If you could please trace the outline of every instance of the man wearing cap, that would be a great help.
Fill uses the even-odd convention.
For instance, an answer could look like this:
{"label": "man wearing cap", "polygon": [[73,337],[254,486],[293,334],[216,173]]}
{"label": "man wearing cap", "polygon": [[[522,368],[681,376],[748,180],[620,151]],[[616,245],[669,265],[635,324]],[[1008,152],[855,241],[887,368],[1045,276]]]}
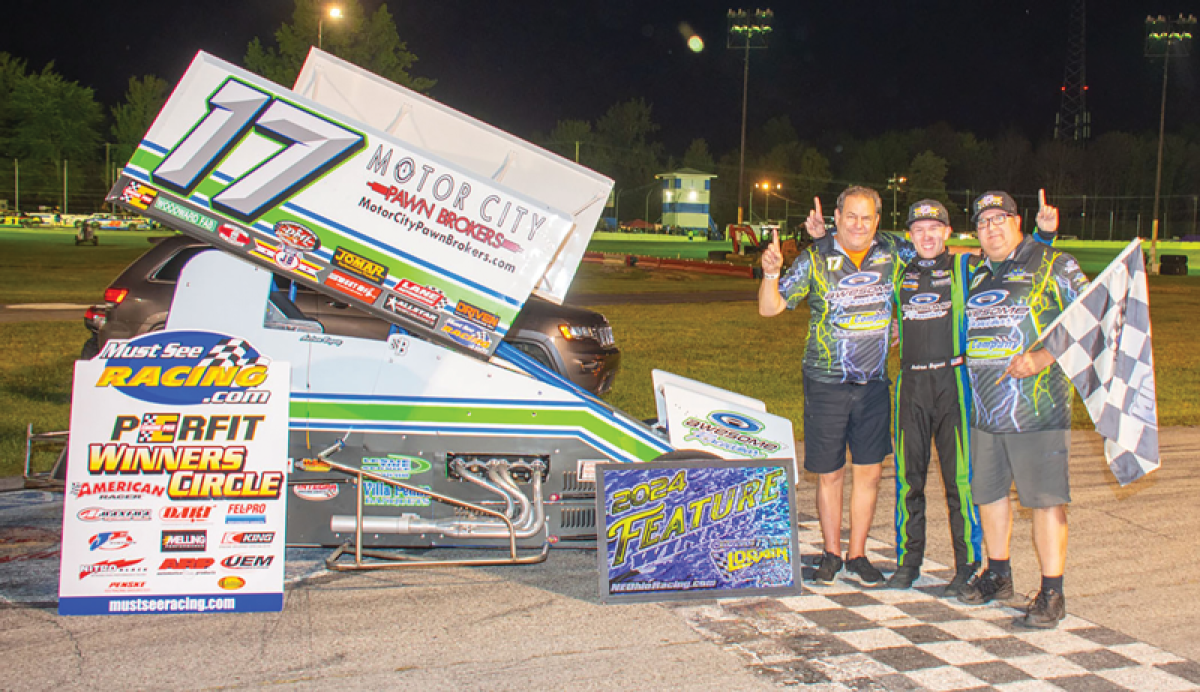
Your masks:
{"label": "man wearing cap", "polygon": [[[1042,575],[1041,588],[1018,623],[1031,627],[1052,628],[1066,615],[1063,585],[1067,540],[1066,505],[1070,502],[1068,474],[1072,394],[1070,382],[1049,353],[1037,344],[1038,336],[1089,283],[1074,257],[1024,237],[1017,205],[1007,193],[992,190],[973,203],[973,215],[984,256],[971,276],[966,308],[968,368],[974,397],[970,438],[972,468],[971,491],[979,507],[989,566],[964,587],[958,599],[970,605],[1011,598],[1015,591],[1008,557],[1013,515],[1008,492],[1015,481],[1021,504],[1033,511],[1033,541]],[[1045,212],[1044,192],[1039,193],[1040,208]]]}
{"label": "man wearing cap", "polygon": [[[762,256],[763,280],[759,292],[759,312],[766,317],[775,316],[807,299],[811,312],[806,352],[803,362],[805,469],[817,475],[816,503],[825,549],[813,581],[831,585],[843,565],[865,585],[881,585],[884,577],[865,557],[866,540],[874,513],[882,461],[890,451],[889,383],[886,370],[894,278],[900,266],[914,255],[910,244],[892,235],[876,235],[882,203],[876,190],[852,185],[840,194],[835,215],[838,235],[822,238],[808,246],[780,279],[783,260],[777,234]],[[841,553],[843,494],[847,446],[851,454],[853,482],[850,505],[850,538],[845,562]],[[806,223],[810,234],[824,234],[824,222],[818,198]]]}
{"label": "man wearing cap", "polygon": [[[919,577],[925,550],[926,509],[925,486],[931,454],[931,438],[936,446],[948,510],[956,572],[943,594],[956,597],[978,569],[981,552],[981,528],[971,493],[968,437],[970,402],[970,389],[963,356],[966,345],[964,313],[972,254],[951,255],[945,244],[952,232],[947,209],[937,200],[925,199],[910,206],[907,222],[910,237],[918,256],[905,265],[895,295],[900,313],[901,372],[896,381],[895,394],[894,439],[896,475],[896,506],[895,517],[897,569],[887,582],[891,588],[909,588]],[[1052,207],[1043,207],[1035,239],[1052,244],[1057,228],[1057,216],[1050,217]]]}

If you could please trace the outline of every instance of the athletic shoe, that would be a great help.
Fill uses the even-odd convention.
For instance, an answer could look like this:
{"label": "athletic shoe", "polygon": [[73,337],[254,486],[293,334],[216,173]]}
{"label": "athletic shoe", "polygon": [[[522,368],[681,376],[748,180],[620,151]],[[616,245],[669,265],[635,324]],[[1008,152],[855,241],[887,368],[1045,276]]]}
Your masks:
{"label": "athletic shoe", "polygon": [[845,563],[847,572],[858,576],[860,583],[867,586],[872,586],[879,585],[884,583],[884,577],[882,573],[872,565],[865,556],[860,556],[849,560]]}
{"label": "athletic shoe", "polygon": [[824,552],[813,578],[814,583],[825,585],[830,585],[834,583],[836,574],[843,568],[843,562],[840,556],[828,552]]}
{"label": "athletic shoe", "polygon": [[1012,576],[1000,576],[989,569],[972,578],[968,582],[962,589],[958,597],[959,601],[965,604],[974,605],[984,604],[996,599],[1005,600],[1013,598],[1014,594]]}
{"label": "athletic shoe", "polygon": [[920,576],[920,567],[911,565],[900,566],[888,579],[886,586],[892,589],[906,589],[911,588],[913,584]]}
{"label": "athletic shoe", "polygon": [[1061,592],[1051,589],[1044,589],[1039,591],[1026,610],[1026,616],[1015,619],[1015,623],[1031,628],[1048,629],[1056,627],[1059,621],[1065,618],[1065,597]]}
{"label": "athletic shoe", "polygon": [[943,592],[943,597],[950,597],[959,596],[969,581],[978,571],[979,567],[979,563],[970,563],[957,567],[955,576],[945,588]]}

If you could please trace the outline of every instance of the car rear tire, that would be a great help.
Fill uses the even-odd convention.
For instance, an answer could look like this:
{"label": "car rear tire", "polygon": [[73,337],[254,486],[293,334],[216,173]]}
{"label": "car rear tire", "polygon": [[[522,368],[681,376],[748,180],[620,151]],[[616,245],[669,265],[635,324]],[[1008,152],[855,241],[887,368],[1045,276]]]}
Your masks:
{"label": "car rear tire", "polygon": [[91,360],[99,354],[100,349],[98,335],[94,334],[85,342],[81,350],[80,359],[83,360]]}

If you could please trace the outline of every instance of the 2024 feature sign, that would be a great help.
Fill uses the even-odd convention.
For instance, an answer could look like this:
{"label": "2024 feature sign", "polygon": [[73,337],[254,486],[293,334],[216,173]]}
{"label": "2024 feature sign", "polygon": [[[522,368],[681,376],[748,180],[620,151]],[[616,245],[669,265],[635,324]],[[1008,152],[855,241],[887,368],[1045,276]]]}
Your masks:
{"label": "2024 feature sign", "polygon": [[286,507],[287,434],[290,366],[269,360],[242,339],[207,331],[152,332],[130,341],[109,341],[95,360],[76,362],[72,405],[61,557],[59,614],[68,615],[278,611],[282,609]]}
{"label": "2024 feature sign", "polygon": [[597,535],[601,601],[612,602],[732,597],[768,594],[791,595],[801,592],[800,562],[797,548],[791,460],[735,461],[706,458],[693,461],[670,461],[635,464],[602,464],[597,466]]}

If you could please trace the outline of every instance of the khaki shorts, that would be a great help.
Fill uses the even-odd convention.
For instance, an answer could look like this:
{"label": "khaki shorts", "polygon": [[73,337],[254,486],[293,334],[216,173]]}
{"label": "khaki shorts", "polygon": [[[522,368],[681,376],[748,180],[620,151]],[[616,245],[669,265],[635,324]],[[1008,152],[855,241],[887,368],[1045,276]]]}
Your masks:
{"label": "khaki shorts", "polygon": [[1021,505],[1030,508],[1046,508],[1070,503],[1068,468],[1070,430],[1063,430],[994,434],[971,428],[970,433],[970,449],[972,473],[971,489],[975,502],[981,506],[1006,498],[1015,480]]}

